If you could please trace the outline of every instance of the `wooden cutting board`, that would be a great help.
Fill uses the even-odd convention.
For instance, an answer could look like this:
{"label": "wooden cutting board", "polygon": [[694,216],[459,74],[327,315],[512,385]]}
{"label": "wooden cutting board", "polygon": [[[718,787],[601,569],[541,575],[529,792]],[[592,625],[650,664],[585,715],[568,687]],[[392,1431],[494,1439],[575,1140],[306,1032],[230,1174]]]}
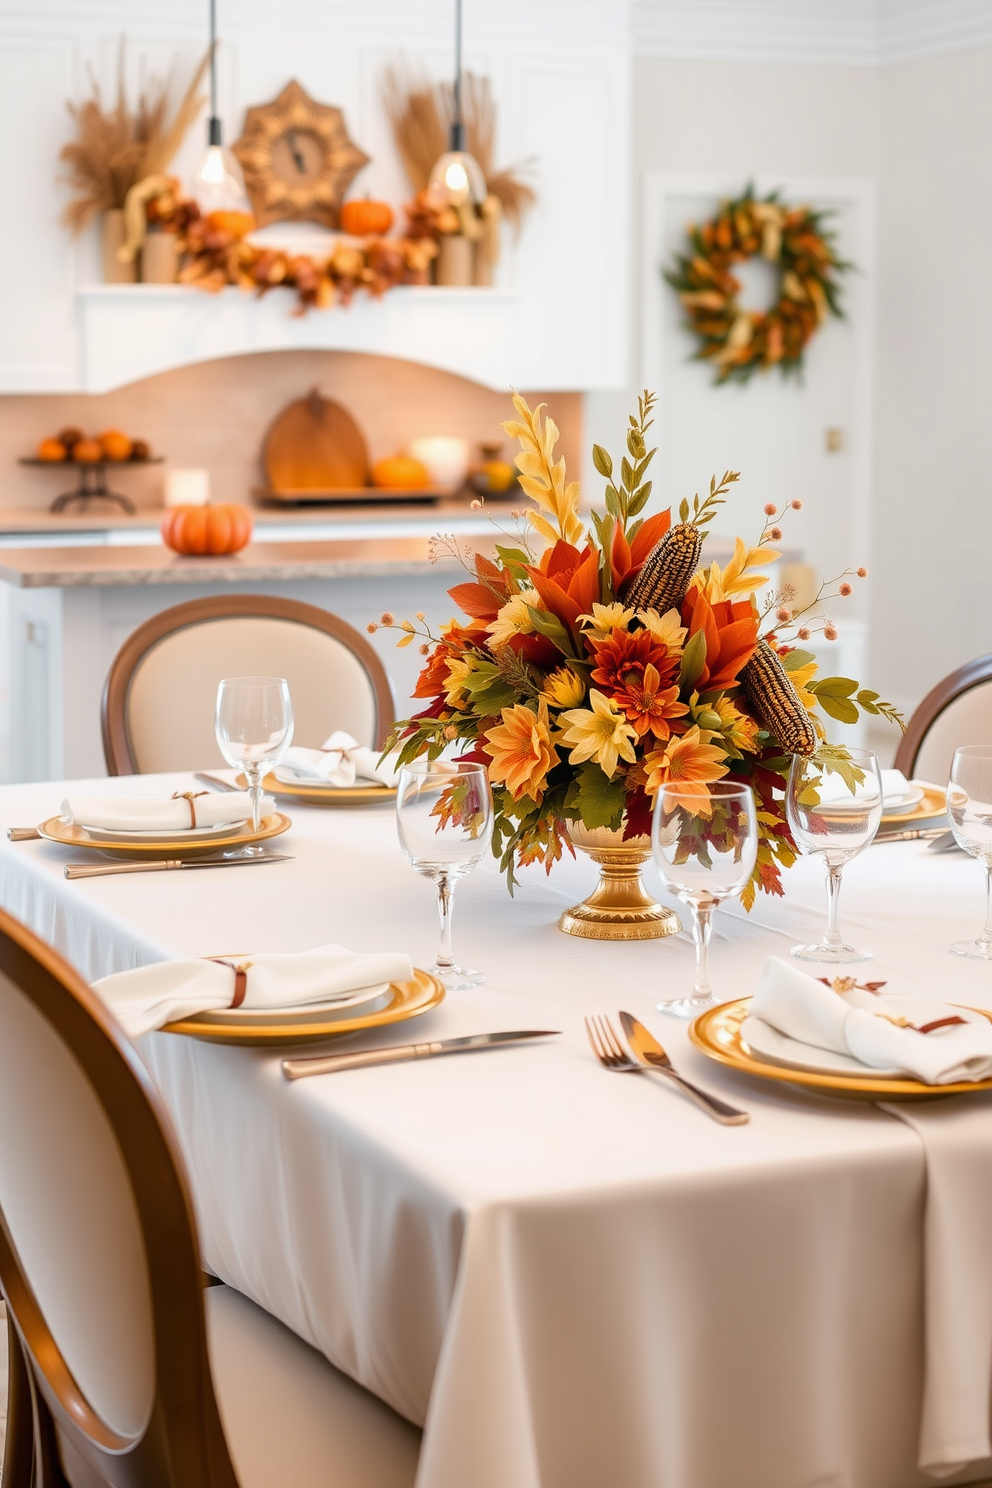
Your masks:
{"label": "wooden cutting board", "polygon": [[367,446],[357,423],[343,406],[322,396],[315,388],[307,397],[291,403],[278,416],[270,427],[264,442],[262,460],[268,485],[276,491],[329,491],[368,486],[370,469]]}

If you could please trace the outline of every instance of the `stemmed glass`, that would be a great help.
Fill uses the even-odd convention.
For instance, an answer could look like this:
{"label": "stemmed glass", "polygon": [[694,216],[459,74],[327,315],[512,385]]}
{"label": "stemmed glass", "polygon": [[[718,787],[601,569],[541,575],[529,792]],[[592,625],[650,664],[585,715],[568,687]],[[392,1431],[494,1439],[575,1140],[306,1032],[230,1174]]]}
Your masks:
{"label": "stemmed glass", "polygon": [[842,965],[871,959],[874,953],[845,943],[838,927],[838,904],[843,866],[873,841],[882,816],[883,790],[877,758],[872,751],[847,747],[842,755],[826,751],[810,759],[794,756],[786,792],[786,815],[797,848],[805,855],[821,854],[827,869],[828,924],[821,942],[793,947],[790,954],[801,960]]}
{"label": "stemmed glass", "polygon": [[983,930],[975,940],[955,942],[951,948],[956,954],[986,961],[992,960],[992,746],[973,745],[957,748],[953,757],[947,794],[947,811],[952,831],[959,846],[967,853],[983,863],[986,880],[986,918]]}
{"label": "stemmed glass", "polygon": [[[247,780],[252,801],[253,829],[257,833],[261,823],[262,774],[280,763],[291,743],[294,725],[292,705],[287,680],[275,677],[236,677],[221,681],[218,688],[215,715],[215,734],[222,754],[229,764],[242,770]],[[248,848],[243,851],[263,851],[259,848]]]}
{"label": "stemmed glass", "polygon": [[666,887],[691,908],[696,959],[692,993],[688,996],[660,1002],[657,1009],[686,1019],[719,1003],[709,982],[708,954],[714,909],[724,900],[739,895],[754,872],[759,834],[753,796],[750,787],[720,780],[707,786],[708,800],[690,793],[676,782],[664,784],[656,795],[652,827],[652,843],[654,858]]}
{"label": "stemmed glass", "polygon": [[400,842],[415,871],[435,881],[440,919],[440,939],[436,962],[431,971],[450,991],[484,983],[485,973],[459,966],[453,957],[451,938],[452,902],[455,884],[481,860],[488,848],[493,830],[492,801],[487,772],[482,764],[467,761],[417,760],[401,768],[397,799],[397,825]]}

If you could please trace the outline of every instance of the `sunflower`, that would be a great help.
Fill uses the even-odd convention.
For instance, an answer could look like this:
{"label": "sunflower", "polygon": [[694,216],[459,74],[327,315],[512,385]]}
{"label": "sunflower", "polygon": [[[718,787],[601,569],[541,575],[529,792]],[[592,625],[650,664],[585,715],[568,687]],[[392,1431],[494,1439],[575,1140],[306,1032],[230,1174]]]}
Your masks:
{"label": "sunflower", "polygon": [[569,666],[565,665],[558,668],[546,678],[541,696],[547,703],[560,709],[577,707],[585,697],[586,685],[583,679]]}

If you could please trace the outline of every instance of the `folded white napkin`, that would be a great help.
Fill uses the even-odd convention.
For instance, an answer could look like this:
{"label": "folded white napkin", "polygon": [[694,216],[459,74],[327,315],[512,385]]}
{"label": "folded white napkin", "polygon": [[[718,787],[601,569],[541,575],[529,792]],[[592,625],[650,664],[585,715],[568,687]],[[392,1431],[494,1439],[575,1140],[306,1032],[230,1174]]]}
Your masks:
{"label": "folded white napkin", "polygon": [[935,1478],[946,1477],[972,1463],[984,1462],[992,1453],[989,1404],[992,1387],[992,1153],[992,1095],[976,1094],[965,1100],[951,1098],[918,1103],[885,1105],[881,1108],[914,1129],[923,1147],[926,1166],[924,1233],[924,1322],[925,1366],[918,1462],[922,1471]]}
{"label": "folded white napkin", "polygon": [[[759,1017],[782,1033],[801,1042],[852,1056],[870,1069],[894,1068],[925,1083],[937,1085],[992,1077],[992,1025],[986,1019],[937,1029],[927,1034],[894,1025],[879,1014],[899,1016],[883,995],[855,989],[841,994],[777,957],[767,961],[751,1005],[751,1015]],[[945,1017],[965,1014],[943,1002],[914,998],[912,1022],[918,1027]]]}
{"label": "folded white napkin", "polygon": [[888,803],[902,800],[909,792],[910,788],[909,783],[902,771],[895,769],[884,769],[880,771],[882,783],[883,793],[883,803]]}
{"label": "folded white napkin", "polygon": [[[192,791],[192,804],[184,794],[170,798],[67,798],[62,803],[61,816],[63,821],[85,827],[121,831],[180,831],[192,828],[194,811],[196,827],[208,827],[225,823],[241,823],[252,816],[251,798],[247,792],[225,793]],[[262,816],[269,815],[276,809],[272,797],[262,796]]]}
{"label": "folded white napkin", "polygon": [[349,733],[335,730],[319,750],[295,746],[288,749],[275,774],[284,783],[318,783],[342,788],[353,786],[358,778],[394,787],[398,784],[398,771],[391,756],[379,765],[380,751],[360,745]]}
{"label": "folded white napkin", "polygon": [[[254,955],[222,961],[193,959],[168,961],[104,977],[92,985],[130,1037],[136,1038],[175,1020],[206,1011],[241,1006],[255,1009],[301,1007],[309,1004],[329,1002],[378,983],[410,980],[414,972],[409,957],[398,953],[358,954],[335,944],[300,953]],[[239,979],[238,968],[245,974]]]}

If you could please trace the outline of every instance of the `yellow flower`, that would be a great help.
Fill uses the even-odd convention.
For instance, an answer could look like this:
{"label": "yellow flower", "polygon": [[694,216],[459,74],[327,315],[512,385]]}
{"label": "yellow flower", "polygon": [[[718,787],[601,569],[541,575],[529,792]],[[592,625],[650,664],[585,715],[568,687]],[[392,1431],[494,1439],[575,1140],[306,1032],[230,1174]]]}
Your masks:
{"label": "yellow flower", "polygon": [[507,643],[516,634],[534,634],[535,628],[528,612],[528,607],[541,607],[539,597],[533,589],[526,589],[512,596],[499,610],[495,620],[489,622],[486,628],[492,639],[492,648],[497,649]]}
{"label": "yellow flower", "polygon": [[723,569],[714,561],[708,570],[702,569],[694,578],[693,583],[701,588],[711,604],[749,594],[768,582],[768,576],[755,572],[756,568],[772,563],[780,556],[774,548],[760,546],[749,549],[741,538],[736,537],[734,555]]}
{"label": "yellow flower", "polygon": [[445,698],[449,707],[458,709],[466,699],[464,688],[465,681],[476,669],[474,661],[471,657],[452,657],[448,662],[448,673],[444,685]]}
{"label": "yellow flower", "polygon": [[547,703],[560,709],[577,707],[585,698],[586,684],[569,666],[562,666],[548,676],[541,696]]}
{"label": "yellow flower", "polygon": [[707,740],[713,737],[719,737],[732,754],[738,755],[744,752],[756,752],[758,748],[758,726],[752,718],[740,712],[730,699],[722,697],[708,703],[700,704],[698,693],[694,692],[689,701],[689,713],[693,722],[699,726],[701,736]]}
{"label": "yellow flower", "polygon": [[632,764],[636,759],[635,747],[636,732],[619,711],[613,701],[597,690],[592,688],[589,695],[591,709],[572,709],[561,714],[561,720],[570,726],[562,734],[562,742],[573,746],[568,760],[574,765],[593,759],[610,779],[615,774],[619,757]]}
{"label": "yellow flower", "polygon": [[672,609],[662,615],[651,609],[642,609],[637,611],[637,618],[659,644],[664,645],[669,653],[681,651],[687,632],[686,628],[681,625],[681,618],[678,610]]}
{"label": "yellow flower", "polygon": [[672,784],[677,786],[679,795],[696,814],[707,817],[713,813],[707,785],[727,773],[727,767],[721,750],[705,741],[699,726],[693,726],[683,735],[668,742],[665,746],[645,756],[646,792],[653,797],[662,785]]}
{"label": "yellow flower", "polygon": [[484,747],[493,759],[488,771],[492,782],[506,785],[515,801],[527,794],[536,804],[541,801],[549,772],[558,761],[558,754],[551,741],[547,704],[540,699],[538,714],[522,704],[502,709],[502,723],[489,731],[483,740]]}
{"label": "yellow flower", "polygon": [[608,605],[593,603],[591,614],[581,615],[578,622],[589,632],[591,639],[607,639],[614,628],[626,629],[635,612],[625,607],[619,602],[614,602]]}

